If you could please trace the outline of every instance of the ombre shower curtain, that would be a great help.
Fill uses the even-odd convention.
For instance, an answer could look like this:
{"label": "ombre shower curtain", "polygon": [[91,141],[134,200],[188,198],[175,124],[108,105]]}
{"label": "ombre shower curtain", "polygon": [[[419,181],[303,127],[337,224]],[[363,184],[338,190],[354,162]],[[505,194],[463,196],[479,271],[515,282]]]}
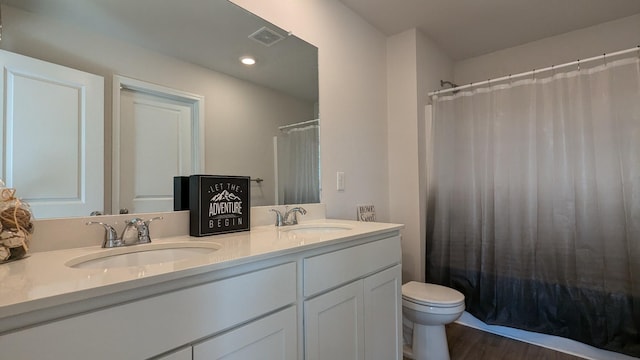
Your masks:
{"label": "ombre shower curtain", "polygon": [[293,204],[316,203],[320,202],[320,196],[319,191],[320,187],[319,138],[319,125],[308,125],[303,127],[295,127],[290,129],[284,130],[278,138],[278,176],[280,197],[283,199],[283,204]]}
{"label": "ombre shower curtain", "polygon": [[427,281],[452,287],[464,293],[468,312],[486,323],[511,327],[569,338],[601,348],[640,357],[640,57],[605,62],[569,72],[532,76],[527,79],[433,98],[434,114],[429,204],[427,219]]}

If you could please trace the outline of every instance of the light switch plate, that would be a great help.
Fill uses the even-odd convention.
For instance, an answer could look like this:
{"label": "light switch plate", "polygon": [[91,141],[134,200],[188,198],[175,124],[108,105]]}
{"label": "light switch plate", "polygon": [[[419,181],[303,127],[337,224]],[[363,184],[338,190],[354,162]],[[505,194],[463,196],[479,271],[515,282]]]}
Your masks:
{"label": "light switch plate", "polygon": [[337,172],[337,190],[340,191],[344,191],[345,189],[345,176],[344,172]]}

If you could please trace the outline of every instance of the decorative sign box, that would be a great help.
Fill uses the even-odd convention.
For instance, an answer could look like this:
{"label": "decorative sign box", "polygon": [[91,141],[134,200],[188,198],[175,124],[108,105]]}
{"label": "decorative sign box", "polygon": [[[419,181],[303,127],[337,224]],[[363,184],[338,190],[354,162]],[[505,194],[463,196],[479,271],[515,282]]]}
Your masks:
{"label": "decorative sign box", "polygon": [[376,221],[376,217],[375,206],[373,205],[357,205],[357,219],[358,221],[369,222],[374,222]]}
{"label": "decorative sign box", "polygon": [[245,176],[191,175],[189,181],[190,236],[204,236],[249,230],[250,198],[250,178]]}

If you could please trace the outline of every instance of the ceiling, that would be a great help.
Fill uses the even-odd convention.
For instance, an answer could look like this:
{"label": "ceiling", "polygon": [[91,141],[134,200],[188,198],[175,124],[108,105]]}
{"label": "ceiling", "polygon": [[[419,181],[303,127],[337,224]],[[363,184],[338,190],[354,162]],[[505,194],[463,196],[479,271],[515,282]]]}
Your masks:
{"label": "ceiling", "polygon": [[[301,40],[249,13],[226,0],[82,0],[1,0],[5,4],[43,15],[56,17],[64,21],[143,46],[212,69],[274,88],[305,99],[317,101],[317,49]],[[640,13],[640,0],[339,0],[387,36],[394,35],[412,28],[418,28],[436,42],[455,61],[460,60]],[[267,48],[246,37],[265,24],[281,33],[287,39]],[[239,66],[237,58],[246,53],[256,54],[260,61],[254,69]],[[311,68],[301,68],[301,64],[312,64]]]}
{"label": "ceiling", "polygon": [[640,13],[640,0],[339,0],[387,36],[394,35],[412,28],[417,28],[437,43],[453,60],[458,61],[537,40]]}
{"label": "ceiling", "polygon": [[[12,0],[1,0],[3,4],[55,19],[74,26],[138,45],[172,57],[268,87],[308,101],[316,102],[318,98],[317,48],[237,6],[227,0]],[[265,26],[285,38],[270,46],[266,46],[248,37]],[[244,55],[254,55],[257,59],[257,64],[250,68],[239,64],[239,58]]]}

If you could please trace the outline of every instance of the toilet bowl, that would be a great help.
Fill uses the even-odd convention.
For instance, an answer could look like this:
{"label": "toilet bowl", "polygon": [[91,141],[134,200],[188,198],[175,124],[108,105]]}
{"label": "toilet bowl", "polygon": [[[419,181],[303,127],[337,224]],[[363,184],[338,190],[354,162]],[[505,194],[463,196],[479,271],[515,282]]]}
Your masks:
{"label": "toilet bowl", "polygon": [[445,325],[459,319],[465,308],[464,295],[458,291],[441,285],[422,283],[413,281],[402,285],[402,293],[403,315],[413,325],[412,346],[405,346],[404,356],[411,359],[420,360],[450,360],[445,329]]}

